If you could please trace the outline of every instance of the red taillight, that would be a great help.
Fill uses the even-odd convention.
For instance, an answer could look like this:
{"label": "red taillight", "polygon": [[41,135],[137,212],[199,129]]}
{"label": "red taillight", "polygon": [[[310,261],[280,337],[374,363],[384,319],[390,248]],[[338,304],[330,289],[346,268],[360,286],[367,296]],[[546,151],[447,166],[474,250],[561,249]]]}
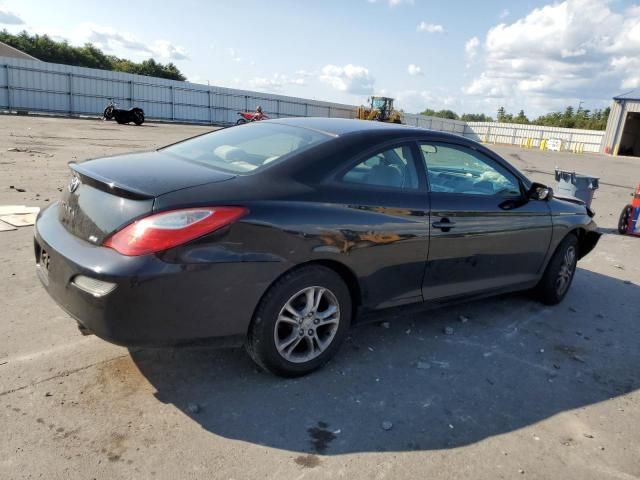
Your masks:
{"label": "red taillight", "polygon": [[204,207],[174,210],[153,215],[134,222],[105,240],[103,246],[111,248],[124,255],[135,256],[148,254],[163,251],[195,239],[232,223],[248,213],[247,208],[237,207]]}

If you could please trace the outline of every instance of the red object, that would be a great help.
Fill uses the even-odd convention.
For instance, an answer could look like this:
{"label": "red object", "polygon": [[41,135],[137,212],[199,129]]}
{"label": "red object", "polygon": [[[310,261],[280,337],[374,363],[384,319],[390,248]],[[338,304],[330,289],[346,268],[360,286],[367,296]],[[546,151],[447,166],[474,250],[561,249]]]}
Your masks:
{"label": "red object", "polygon": [[632,202],[623,209],[619,221],[618,231],[622,234],[627,234],[640,237],[640,183],[636,189],[635,193],[634,193]]}
{"label": "red object", "polygon": [[217,230],[234,222],[248,213],[248,209],[241,207],[202,207],[167,211],[149,216],[133,222],[104,241],[103,246],[113,249],[126,256],[138,256],[163,251],[185,243]]}
{"label": "red object", "polygon": [[634,197],[631,204],[633,208],[640,208],[640,184],[638,184],[638,185],[635,192]]}
{"label": "red object", "polygon": [[257,112],[238,112],[238,114],[248,122],[269,119],[267,115],[263,113],[261,117],[255,118],[257,114]]}

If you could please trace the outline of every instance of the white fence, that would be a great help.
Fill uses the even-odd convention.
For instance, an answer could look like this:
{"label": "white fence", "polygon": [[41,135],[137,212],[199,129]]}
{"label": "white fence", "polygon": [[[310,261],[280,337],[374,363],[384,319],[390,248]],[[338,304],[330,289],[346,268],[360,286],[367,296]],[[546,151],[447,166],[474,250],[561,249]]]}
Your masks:
{"label": "white fence", "polygon": [[530,148],[539,148],[544,140],[559,140],[563,143],[561,149],[580,152],[601,152],[605,131],[598,131],[552,127],[491,122],[468,122],[463,135],[478,141],[489,143],[519,145],[525,144]]}
{"label": "white fence", "polygon": [[[238,111],[253,110],[258,103],[271,118],[307,116],[350,118],[355,116],[355,106],[258,92],[218,87],[117,72],[62,65],[37,61],[0,57],[0,110],[41,112],[68,115],[100,115],[111,97],[123,107],[141,106],[148,118],[158,120],[216,124],[227,124],[236,122]],[[605,132],[561,128],[486,122],[466,122],[404,113],[405,124],[461,135],[487,143],[522,145],[538,148],[543,140],[558,139],[562,141],[564,150],[600,152]]]}

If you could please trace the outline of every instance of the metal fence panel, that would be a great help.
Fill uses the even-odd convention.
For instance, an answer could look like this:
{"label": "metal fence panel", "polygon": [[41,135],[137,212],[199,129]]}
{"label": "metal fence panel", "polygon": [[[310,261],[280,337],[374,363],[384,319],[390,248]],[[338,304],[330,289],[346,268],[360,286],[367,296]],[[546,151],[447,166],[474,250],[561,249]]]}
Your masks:
{"label": "metal fence panel", "polygon": [[355,113],[355,106],[302,99],[273,94],[208,86],[131,74],[2,57],[0,61],[0,109],[21,110],[79,115],[100,115],[111,97],[124,109],[136,105],[144,109],[147,117],[151,119],[207,123],[235,123],[238,111],[253,110],[260,104],[265,112],[272,118],[298,116],[333,116],[351,118]]}
{"label": "metal fence panel", "polygon": [[[149,119],[188,122],[225,124],[236,123],[238,111],[253,110],[259,104],[271,118],[299,116],[354,118],[356,106],[265,93],[196,84],[123,73],[26,60],[0,57],[0,109],[16,111],[22,110],[77,115],[100,115],[111,97],[123,107],[140,106]],[[561,139],[565,149],[571,149],[581,145],[584,151],[599,152],[603,143],[604,131],[595,131],[490,122],[468,122],[404,113],[404,122],[409,125],[461,135],[478,141],[518,145],[531,138],[531,146],[538,147],[544,139]]]}

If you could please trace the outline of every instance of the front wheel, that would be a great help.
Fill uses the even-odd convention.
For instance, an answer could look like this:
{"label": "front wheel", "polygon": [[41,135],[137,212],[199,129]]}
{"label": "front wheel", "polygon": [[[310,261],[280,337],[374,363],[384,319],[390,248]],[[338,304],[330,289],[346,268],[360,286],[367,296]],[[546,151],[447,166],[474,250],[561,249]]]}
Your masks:
{"label": "front wheel", "polygon": [[539,298],[542,303],[549,305],[555,305],[561,302],[565,297],[574,278],[577,265],[578,255],[578,238],[573,234],[569,234],[559,245],[548,264],[543,276],[536,288]]}
{"label": "front wheel", "polygon": [[103,118],[106,120],[111,120],[113,117],[114,106],[109,106],[107,107],[106,107],[103,113]]}
{"label": "front wheel", "polygon": [[350,325],[352,305],[349,290],[340,276],[333,271],[323,266],[307,266],[299,269],[285,275],[270,288],[259,304],[250,327],[246,343],[246,349],[255,362],[265,370],[280,376],[293,377],[307,374],[321,367],[335,354],[346,334]]}
{"label": "front wheel", "polygon": [[237,120],[236,125],[241,125],[247,123],[247,120],[243,118],[241,118]]}
{"label": "front wheel", "polygon": [[623,209],[620,215],[618,225],[618,234],[624,234],[628,233],[629,223],[632,217],[633,207],[630,205],[626,205]]}

